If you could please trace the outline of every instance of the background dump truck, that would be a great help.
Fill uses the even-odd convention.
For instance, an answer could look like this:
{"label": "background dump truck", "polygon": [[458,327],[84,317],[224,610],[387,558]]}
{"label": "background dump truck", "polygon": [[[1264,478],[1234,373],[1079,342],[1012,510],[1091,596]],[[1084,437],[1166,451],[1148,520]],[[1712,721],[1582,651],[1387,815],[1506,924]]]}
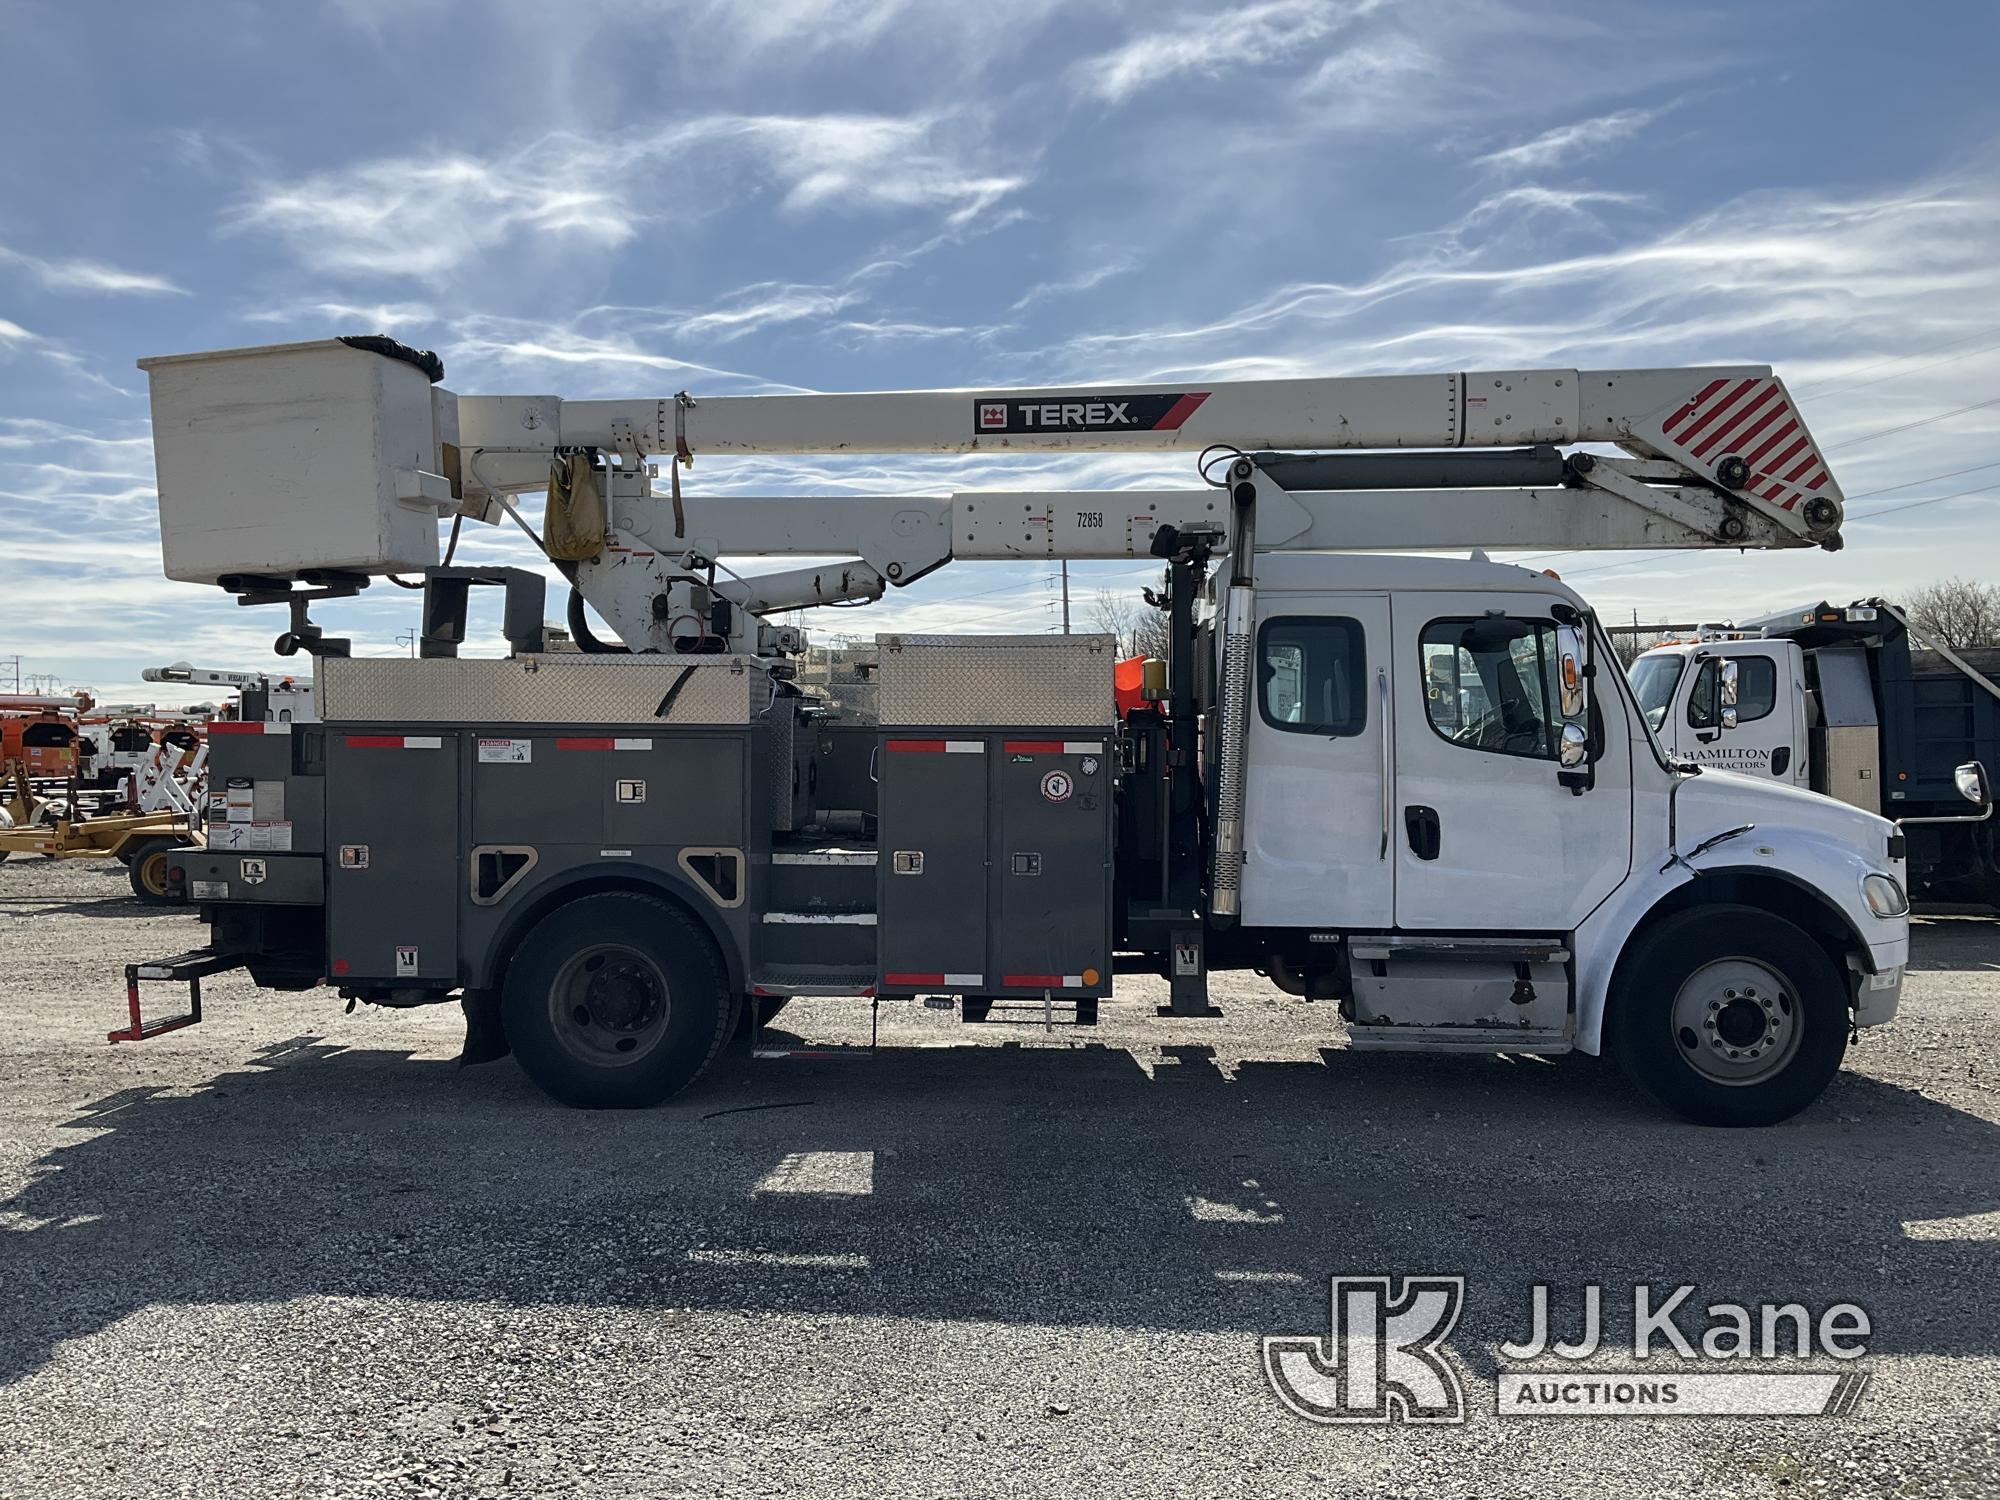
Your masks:
{"label": "background dump truck", "polygon": [[1642,654],[1632,665],[1632,685],[1654,731],[1676,756],[1811,790],[1894,820],[1907,840],[1911,887],[1925,896],[2000,906],[2000,843],[1983,786],[1986,769],[2000,764],[2000,650],[1923,644],[1903,611],[1889,601],[1870,599],[1843,606],[1821,602],[1731,627],[1703,628],[1694,639],[1666,644]]}
{"label": "background dump truck", "polygon": [[[1172,1012],[1204,1016],[1210,968],[1257,968],[1291,994],[1338,1005],[1355,1048],[1612,1053],[1657,1096],[1693,1118],[1739,1124],[1781,1119],[1814,1099],[1837,1070],[1851,1030],[1894,1014],[1908,945],[1900,838],[1871,812],[1675,762],[1650,731],[1586,602],[1554,577],[1486,561],[1381,555],[1441,547],[1764,547],[1838,545],[1841,493],[1799,424],[1782,479],[1760,471],[1731,436],[1790,402],[1768,369],[1541,371],[1055,390],[566,401],[554,396],[456,396],[433,355],[366,338],[149,359],[167,573],[291,612],[278,649],[312,656],[320,722],[216,725],[205,850],[177,857],[173,874],[211,928],[207,947],[129,973],[127,1038],[187,1023],[141,1017],[140,984],[246,966],[261,986],[314,987],[389,1006],[462,1001],[471,1056],[507,1050],[555,1097],[583,1106],[649,1105],[694,1081],[725,1043],[794,996],[927,997],[977,1021],[1018,1004],[1088,1024],[1123,954],[1141,954],[1169,979]],[[812,683],[794,609],[871,600],[959,559],[1157,558],[1172,648],[1118,698],[1108,638],[880,635],[867,682]],[[681,475],[696,454],[1118,451],[1207,450],[1186,490],[699,497]],[[309,610],[388,572],[424,575],[417,657],[361,659],[319,631]],[[519,523],[568,583],[571,650],[545,650],[544,574],[440,561],[439,521]],[[462,658],[471,596],[498,592],[506,655]],[[745,576],[722,559],[783,554],[805,563]],[[514,501],[543,493],[538,527]]]}

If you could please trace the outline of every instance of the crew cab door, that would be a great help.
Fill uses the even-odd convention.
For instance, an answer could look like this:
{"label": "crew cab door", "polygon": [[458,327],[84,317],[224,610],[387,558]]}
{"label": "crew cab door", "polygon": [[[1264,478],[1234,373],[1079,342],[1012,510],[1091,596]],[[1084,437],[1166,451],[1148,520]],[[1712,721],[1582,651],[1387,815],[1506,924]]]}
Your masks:
{"label": "crew cab door", "polygon": [[[1810,778],[1805,753],[1805,705],[1801,652],[1795,643],[1787,641],[1745,641],[1706,647],[1694,654],[1685,673],[1673,726],[1673,743],[1678,755],[1704,765],[1805,786]],[[1735,667],[1734,701],[1726,688],[1726,668]]]}
{"label": "crew cab door", "polygon": [[1632,801],[1628,735],[1621,698],[1604,687],[1604,673],[1618,671],[1616,662],[1597,661],[1598,757],[1587,768],[1588,787],[1567,786],[1559,761],[1562,726],[1554,602],[1519,593],[1412,593],[1394,598],[1394,655],[1390,674],[1396,714],[1394,806],[1395,920],[1398,929],[1489,933],[1570,931],[1626,878],[1630,865]]}
{"label": "crew cab door", "polygon": [[1384,846],[1388,818],[1388,747],[1393,743],[1388,711],[1390,612],[1387,594],[1272,592],[1259,593],[1251,662],[1242,909],[1244,925],[1276,927],[1387,927],[1393,919],[1393,849]]}

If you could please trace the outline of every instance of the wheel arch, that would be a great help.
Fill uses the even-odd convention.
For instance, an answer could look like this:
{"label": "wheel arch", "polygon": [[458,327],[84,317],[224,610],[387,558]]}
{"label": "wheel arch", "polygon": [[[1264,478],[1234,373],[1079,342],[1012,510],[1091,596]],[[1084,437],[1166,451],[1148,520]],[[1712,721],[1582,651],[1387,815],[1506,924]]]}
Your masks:
{"label": "wheel arch", "polygon": [[495,989],[524,937],[546,915],[571,901],[595,894],[629,893],[668,900],[689,915],[710,936],[722,958],[732,989],[739,994],[747,990],[747,969],[739,943],[713,907],[688,881],[654,867],[630,865],[591,865],[569,870],[535,887],[530,895],[511,909],[474,970],[473,988]]}
{"label": "wheel arch", "polygon": [[1631,952],[1652,926],[1668,917],[1706,905],[1738,905],[1754,908],[1785,919],[1814,939],[1843,974],[1850,968],[1850,959],[1857,959],[1864,970],[1873,968],[1869,945],[1846,913],[1815,887],[1783,871],[1762,867],[1727,866],[1703,871],[1659,898],[1630,930],[1613,967],[1607,989],[1605,1008],[1615,1003]]}

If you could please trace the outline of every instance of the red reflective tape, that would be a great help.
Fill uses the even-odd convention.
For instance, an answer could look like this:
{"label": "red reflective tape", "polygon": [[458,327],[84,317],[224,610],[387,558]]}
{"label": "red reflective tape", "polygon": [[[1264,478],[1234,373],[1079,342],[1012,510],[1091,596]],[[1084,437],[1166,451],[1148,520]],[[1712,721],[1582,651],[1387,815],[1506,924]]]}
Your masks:
{"label": "red reflective tape", "polygon": [[1725,440],[1778,394],[1778,386],[1774,381],[1752,399],[1738,408],[1730,419],[1704,439],[1693,451],[1695,457],[1702,457]]}
{"label": "red reflective tape", "polygon": [[883,979],[884,983],[899,985],[942,985],[946,983],[946,977],[942,972],[936,973],[885,973]]}
{"label": "red reflective tape", "polygon": [[1670,436],[1674,427],[1688,418],[1699,408],[1701,404],[1727,383],[1726,379],[1718,379],[1703,388],[1662,425]]}
{"label": "red reflective tape", "polygon": [[1795,441],[1763,465],[1763,472],[1778,478],[1780,470],[1803,450],[1808,447],[1808,438],[1802,433]]}
{"label": "red reflective tape", "polygon": [[1764,454],[1785,440],[1799,429],[1796,419],[1787,421],[1781,426],[1754,451],[1745,455],[1746,461],[1754,467],[1761,459]]}
{"label": "red reflective tape", "polygon": [[210,721],[205,727],[208,735],[237,734],[263,734],[265,726],[261,721]]}
{"label": "red reflective tape", "polygon": [[1763,430],[1774,422],[1789,416],[1791,411],[1788,403],[1782,401],[1758,417],[1750,426],[1737,435],[1734,441],[1739,451],[1747,449]]}
{"label": "red reflective tape", "polygon": [[1794,483],[1819,463],[1819,456],[1809,449],[1805,458],[1792,470],[1783,476],[1787,483]]}
{"label": "red reflective tape", "polygon": [[1730,411],[1758,382],[1755,378],[1742,380],[1737,386],[1708,408],[1704,414],[1684,427],[1676,436],[1676,440],[1685,446],[1699,433],[1726,412]]}
{"label": "red reflective tape", "polygon": [[1008,753],[1036,754],[1041,753],[1059,754],[1064,753],[1064,743],[1060,741],[1036,740],[1004,741],[1004,751]]}
{"label": "red reflective tape", "polygon": [[1065,982],[1063,975],[1005,975],[1002,982],[1004,987],[1059,988],[1064,986]]}
{"label": "red reflective tape", "polygon": [[403,748],[403,736],[363,735],[350,735],[345,738],[345,744],[350,748]]}
{"label": "red reflective tape", "polygon": [[1175,430],[1181,427],[1187,418],[1208,399],[1208,393],[1191,393],[1182,395],[1155,425],[1155,430]]}
{"label": "red reflective tape", "polygon": [[1817,490],[1824,484],[1829,477],[1827,471],[1822,469],[1805,482],[1804,487],[1808,489]]}
{"label": "red reflective tape", "polygon": [[349,960],[342,958],[337,958],[332,961],[330,973],[336,977],[348,975],[350,969]]}
{"label": "red reflective tape", "polygon": [[924,752],[943,753],[947,750],[948,742],[942,739],[926,740],[892,740],[887,741],[886,749],[890,752]]}
{"label": "red reflective tape", "polygon": [[576,737],[574,738],[558,738],[555,743],[557,750],[612,750],[616,741],[610,737]]}

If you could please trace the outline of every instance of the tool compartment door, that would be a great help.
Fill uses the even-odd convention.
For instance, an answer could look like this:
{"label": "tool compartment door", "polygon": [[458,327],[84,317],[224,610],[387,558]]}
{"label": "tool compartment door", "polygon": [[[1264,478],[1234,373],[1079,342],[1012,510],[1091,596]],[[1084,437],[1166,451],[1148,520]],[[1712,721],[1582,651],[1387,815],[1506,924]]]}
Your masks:
{"label": "tool compartment door", "polygon": [[881,988],[895,992],[980,991],[986,984],[988,797],[988,744],[984,739],[905,732],[883,736],[879,758],[878,946]]}
{"label": "tool compartment door", "polygon": [[995,772],[999,835],[993,854],[994,917],[993,954],[999,990],[1104,995],[1110,990],[1110,779],[1103,740],[1074,735],[1064,738],[1004,739]]}
{"label": "tool compartment door", "polygon": [[408,985],[456,982],[456,915],[462,886],[459,826],[459,737],[453,734],[413,735],[330,730],[327,736],[327,859],[328,958],[335,983],[375,982]]}

